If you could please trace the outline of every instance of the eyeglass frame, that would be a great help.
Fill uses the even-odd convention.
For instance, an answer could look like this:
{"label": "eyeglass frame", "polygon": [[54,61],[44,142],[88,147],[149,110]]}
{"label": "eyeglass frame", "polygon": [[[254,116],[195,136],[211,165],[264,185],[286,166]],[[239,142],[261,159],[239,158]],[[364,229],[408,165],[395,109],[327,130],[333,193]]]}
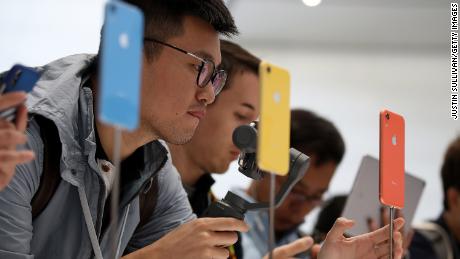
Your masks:
{"label": "eyeglass frame", "polygon": [[[228,77],[228,75],[226,71],[222,69],[218,69],[213,61],[202,58],[193,53],[173,45],[156,39],[151,37],[144,37],[144,41],[148,41],[163,45],[185,54],[193,57],[201,62],[200,68],[197,75],[196,83],[198,87],[202,88],[206,87],[209,83],[213,84],[213,80],[214,80],[218,73],[224,73],[224,81],[222,85],[218,91],[215,91],[215,89],[213,85],[214,95],[216,96],[221,92],[225,85]],[[205,63],[211,63],[213,68],[212,74],[211,75],[207,81],[202,85],[201,86],[199,82],[200,76],[205,65]]]}

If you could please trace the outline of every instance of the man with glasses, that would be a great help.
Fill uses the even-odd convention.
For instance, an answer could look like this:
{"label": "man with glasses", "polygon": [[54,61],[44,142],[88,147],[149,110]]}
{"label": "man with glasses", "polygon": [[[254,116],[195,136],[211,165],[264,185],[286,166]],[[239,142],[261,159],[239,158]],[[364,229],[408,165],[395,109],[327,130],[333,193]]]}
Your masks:
{"label": "man with glasses", "polygon": [[[291,129],[290,138],[292,147],[310,156],[311,162],[304,177],[295,185],[282,204],[275,211],[275,233],[276,247],[293,242],[303,236],[298,227],[303,223],[306,215],[322,203],[324,194],[328,188],[337,166],[341,161],[345,151],[345,144],[339,132],[332,123],[310,111],[300,110],[291,110]],[[261,257],[268,252],[268,238],[269,234],[267,213],[263,211],[247,212],[246,221],[250,227],[249,232],[243,234],[242,239],[244,258],[248,259]],[[270,178],[266,177],[259,181],[252,181],[248,190],[236,192],[251,201],[269,201],[270,189]],[[276,191],[288,177],[276,176]],[[298,255],[300,259],[306,255]]]}
{"label": "man with glasses", "polygon": [[[231,35],[237,32],[234,22],[222,0],[129,0],[128,2],[138,7],[144,12],[145,24],[141,82],[140,128],[133,132],[123,132],[121,141],[120,196],[118,229],[111,235],[114,225],[110,220],[110,198],[113,182],[113,128],[100,122],[96,117],[98,93],[98,55],[75,55],[55,61],[39,69],[42,75],[27,103],[31,118],[26,133],[28,140],[24,148],[34,151],[37,159],[30,163],[17,166],[16,173],[10,183],[0,194],[0,258],[98,258],[108,258],[115,241],[118,254],[124,258],[228,258],[228,247],[238,240],[235,231],[247,231],[247,226],[241,221],[227,218],[195,220],[178,174],[174,171],[167,153],[158,138],[174,144],[183,144],[189,141],[206,112],[206,106],[212,102],[225,83],[226,73],[215,68],[221,63],[219,34]],[[153,198],[146,201],[143,197],[154,192]],[[146,209],[146,205],[154,206],[152,210]]]}
{"label": "man with glasses", "polygon": [[224,70],[216,70],[216,66],[212,60],[213,58],[205,53],[202,53],[203,58],[196,55],[185,50],[175,46],[158,40],[153,38],[145,37],[144,40],[162,45],[178,51],[194,58],[200,62],[200,64],[194,66],[198,74],[196,82],[199,87],[206,87],[211,81],[215,96],[217,96],[223,88],[225,84],[227,77],[227,72]]}

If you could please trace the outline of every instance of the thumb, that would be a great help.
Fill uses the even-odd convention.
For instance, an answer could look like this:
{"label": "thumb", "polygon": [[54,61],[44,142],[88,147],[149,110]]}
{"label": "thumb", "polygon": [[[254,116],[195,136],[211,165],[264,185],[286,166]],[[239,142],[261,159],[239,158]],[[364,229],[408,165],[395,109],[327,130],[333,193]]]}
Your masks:
{"label": "thumb", "polygon": [[317,259],[318,255],[320,251],[321,247],[319,244],[316,244],[312,247],[311,252],[311,258],[313,259]]}
{"label": "thumb", "polygon": [[329,238],[336,239],[343,238],[343,235],[346,230],[354,226],[354,221],[341,217],[339,218],[338,218],[329,232],[326,238],[329,239]]}

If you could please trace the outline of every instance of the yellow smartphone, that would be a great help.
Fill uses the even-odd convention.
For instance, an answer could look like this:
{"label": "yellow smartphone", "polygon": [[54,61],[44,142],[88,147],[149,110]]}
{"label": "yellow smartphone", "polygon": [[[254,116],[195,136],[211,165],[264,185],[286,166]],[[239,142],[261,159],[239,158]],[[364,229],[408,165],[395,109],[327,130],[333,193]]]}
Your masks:
{"label": "yellow smartphone", "polygon": [[286,175],[289,170],[290,127],[290,76],[287,70],[264,61],[262,61],[259,67],[261,97],[260,118],[258,126],[258,130],[257,163],[260,169],[280,175]]}

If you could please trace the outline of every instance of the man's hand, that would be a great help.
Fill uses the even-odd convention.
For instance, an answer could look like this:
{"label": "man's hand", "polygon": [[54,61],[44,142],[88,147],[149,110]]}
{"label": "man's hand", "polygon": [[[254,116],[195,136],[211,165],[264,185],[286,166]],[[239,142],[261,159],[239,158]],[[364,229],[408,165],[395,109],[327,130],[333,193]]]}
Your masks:
{"label": "man's hand", "polygon": [[166,258],[179,259],[198,259],[225,259],[229,257],[229,252],[227,248],[235,243],[238,238],[236,232],[248,232],[248,227],[243,221],[232,218],[200,218],[182,225],[154,243],[142,249],[127,255],[122,259],[155,259],[157,258],[162,259]]}
{"label": "man's hand", "polygon": [[[344,235],[345,230],[351,228],[355,222],[344,218],[338,218],[333,227],[329,232],[319,253],[318,258],[323,259],[356,259],[387,258],[389,255],[389,230],[389,225],[369,233],[349,238],[345,238]],[[404,225],[404,218],[399,218],[394,221],[394,259],[401,259],[403,251],[402,244],[402,236],[399,231]]]}
{"label": "man's hand", "polygon": [[12,107],[17,107],[17,111],[16,115],[15,124],[9,122],[4,119],[0,118],[0,190],[2,190],[10,181],[14,174],[16,165],[28,162],[34,159],[34,153],[31,151],[17,151],[16,149],[17,145],[25,144],[27,140],[26,135],[24,134],[27,124],[27,108],[22,104],[26,99],[26,94],[22,92],[13,92],[15,93],[10,93],[0,96],[0,111],[2,111]]}
{"label": "man's hand", "polygon": [[[385,207],[381,207],[380,214],[380,226],[378,224],[375,219],[371,218],[368,219],[368,225],[369,231],[375,231],[379,227],[382,227],[389,224],[389,220],[390,216],[389,209]],[[403,248],[404,254],[407,252],[413,237],[414,233],[415,232],[411,229],[408,233],[405,233],[405,228],[401,228],[400,232],[403,238]],[[396,218],[400,218],[400,217],[404,218],[404,216],[401,210],[395,208],[396,212],[395,214]]]}
{"label": "man's hand", "polygon": [[[303,237],[289,244],[278,247],[273,250],[273,259],[291,259],[295,258],[295,255],[307,251],[313,244],[313,239],[310,237]],[[263,257],[263,259],[267,259],[269,258],[268,254]]]}

